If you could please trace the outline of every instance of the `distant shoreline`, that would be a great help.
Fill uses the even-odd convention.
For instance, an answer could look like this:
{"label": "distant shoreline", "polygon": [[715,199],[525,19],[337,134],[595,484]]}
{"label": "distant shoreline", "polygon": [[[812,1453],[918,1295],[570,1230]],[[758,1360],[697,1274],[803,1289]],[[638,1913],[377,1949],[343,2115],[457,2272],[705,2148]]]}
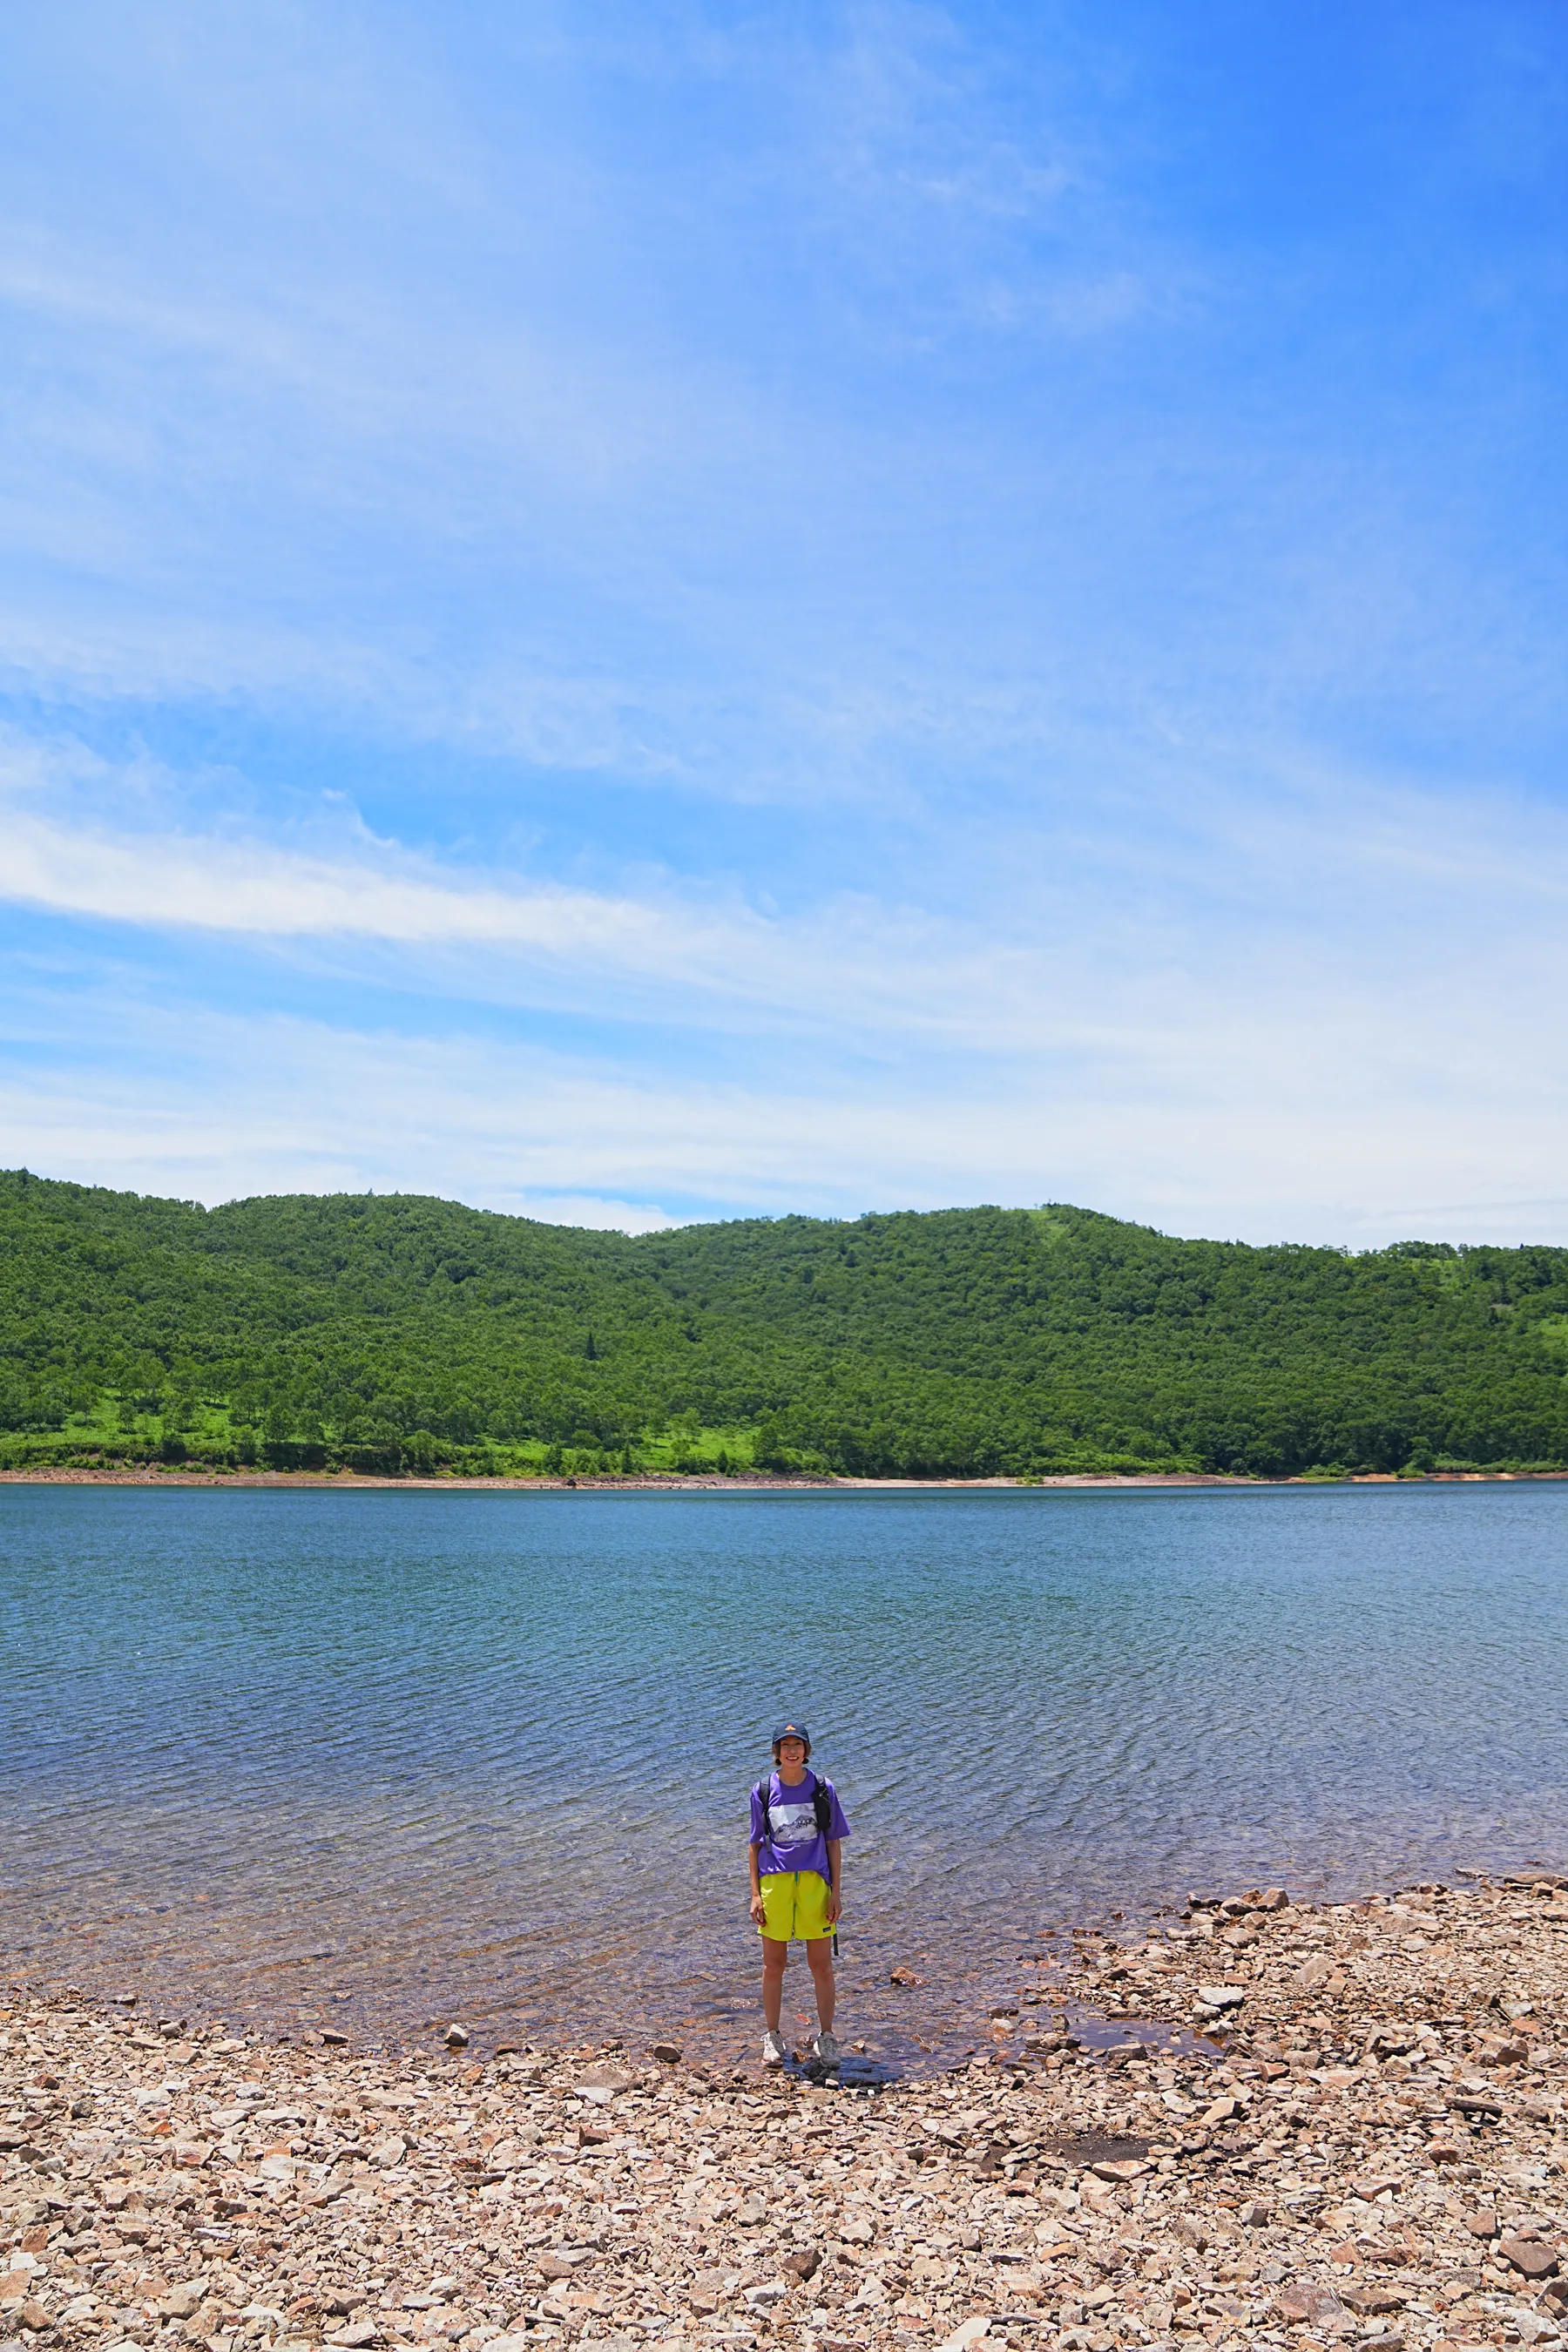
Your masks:
{"label": "distant shoreline", "polygon": [[1196,1473],[1104,1474],[1080,1473],[1035,1477],[936,1478],[878,1478],[803,1473],[646,1474],[621,1476],[379,1476],[346,1471],[197,1470],[187,1466],[139,1465],[135,1470],[47,1466],[0,1470],[0,1484],[247,1489],[251,1490],[471,1492],[717,1493],[1001,1491],[1261,1491],[1349,1485],[1391,1486],[1449,1485],[1568,1483],[1568,1471],[1447,1471],[1408,1475],[1393,1473],[1357,1473],[1332,1479],[1297,1475],[1276,1478]]}

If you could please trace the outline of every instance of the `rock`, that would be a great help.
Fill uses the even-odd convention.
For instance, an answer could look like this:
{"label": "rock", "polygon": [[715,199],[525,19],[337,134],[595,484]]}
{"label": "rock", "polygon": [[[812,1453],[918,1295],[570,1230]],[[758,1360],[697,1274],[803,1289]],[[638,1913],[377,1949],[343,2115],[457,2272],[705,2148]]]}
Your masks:
{"label": "rock", "polygon": [[1334,1962],[1325,1954],[1314,1954],[1300,1967],[1294,1979],[1295,1989],[1303,1992],[1310,1992],[1325,1986],[1335,1972]]}
{"label": "rock", "polygon": [[1505,2237],[1499,2241],[1498,2251],[1504,2261],[1528,2279],[1542,2279],[1552,2275],[1558,2268],[1558,2257],[1554,2248],[1537,2240],[1517,2237]]}
{"label": "rock", "polygon": [[862,2212],[851,2212],[842,2224],[838,2232],[840,2239],[850,2245],[868,2245],[872,2242],[875,2233],[874,2225],[869,2216]]}
{"label": "rock", "polygon": [[969,2348],[983,2340],[988,2332],[990,2320],[988,2316],[976,2315],[966,2320],[947,2337],[939,2348],[939,2352],[969,2352]]}
{"label": "rock", "polygon": [[200,2306],[204,2297],[204,2287],[198,2283],[190,2283],[175,2287],[163,2301],[159,2308],[168,2316],[182,2320],[190,2318]]}
{"label": "rock", "polygon": [[1462,2217],[1463,2226],[1470,2234],[1479,2239],[1491,2239],[1498,2234],[1498,2222],[1495,2211],[1488,2207],[1467,2211]]}
{"label": "rock", "polygon": [[821,2260],[820,2252],[815,2248],[794,2249],[783,2256],[781,2266],[802,2281],[811,2278],[819,2267]]}
{"label": "rock", "polygon": [[447,2047],[457,2049],[468,2047],[470,2037],[468,2030],[459,2023],[454,2022],[447,2026],[443,2038]]}
{"label": "rock", "polygon": [[324,2045],[331,2047],[343,2047],[348,2045],[350,2038],[346,2032],[333,2029],[322,2029],[321,2038]]}
{"label": "rock", "polygon": [[1247,1991],[1245,1988],[1221,1985],[1200,1985],[1197,1990],[1198,2001],[1205,2008],[1215,2012],[1240,2008],[1246,2002]]}
{"label": "rock", "polygon": [[1339,2289],[1340,2301],[1349,2309],[1364,2316],[1388,2314],[1404,2309],[1406,2297],[1397,2290],[1385,2286],[1347,2286]]}
{"label": "rock", "polygon": [[323,2340],[329,2346],[342,2348],[342,2352],[363,2352],[363,2348],[375,2345],[380,2332],[374,2323],[369,2320],[357,2322],[326,2336]]}
{"label": "rock", "polygon": [[1289,1899],[1287,1890],[1282,1886],[1277,1886],[1264,1891],[1258,1907],[1266,1912],[1276,1912],[1289,1907]]}
{"label": "rock", "polygon": [[675,2064],[680,2063],[684,2054],[681,2047],[669,2042],[658,2042],[649,2046],[649,2055],[663,2064]]}
{"label": "rock", "polygon": [[1298,2284],[1284,2289],[1277,2298],[1276,2308],[1280,2317],[1291,2326],[1309,2325],[1321,2329],[1328,2326],[1334,2318],[1344,2316],[1345,2307],[1332,2290],[1311,2284]]}
{"label": "rock", "polygon": [[396,2133],[383,2135],[372,2143],[367,2151],[370,2160],[379,2168],[391,2168],[401,2164],[406,2152],[405,2143]]}
{"label": "rock", "polygon": [[702,2315],[710,2315],[721,2309],[728,2295],[725,2273],[716,2271],[708,2271],[698,2275],[692,2283],[687,2297],[692,2309]]}
{"label": "rock", "polygon": [[598,2063],[584,2069],[576,2075],[574,2086],[580,2095],[597,2104],[608,2104],[614,2097],[634,2087],[634,2077],[622,2067],[607,2063]]}

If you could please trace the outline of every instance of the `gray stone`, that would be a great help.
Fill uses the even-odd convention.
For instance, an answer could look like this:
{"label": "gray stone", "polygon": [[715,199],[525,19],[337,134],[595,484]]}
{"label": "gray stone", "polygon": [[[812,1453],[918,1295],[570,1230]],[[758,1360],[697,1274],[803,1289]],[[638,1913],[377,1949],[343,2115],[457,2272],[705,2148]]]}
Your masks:
{"label": "gray stone", "polygon": [[612,2063],[600,2062],[586,2067],[576,2075],[574,2086],[581,2095],[603,2103],[634,2087],[635,2077],[624,2068]]}

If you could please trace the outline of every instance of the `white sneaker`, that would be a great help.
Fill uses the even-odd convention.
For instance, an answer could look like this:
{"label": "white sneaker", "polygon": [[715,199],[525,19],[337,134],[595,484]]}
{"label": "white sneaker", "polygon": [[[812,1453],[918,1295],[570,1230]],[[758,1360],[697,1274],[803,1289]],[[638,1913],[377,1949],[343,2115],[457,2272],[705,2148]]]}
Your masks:
{"label": "white sneaker", "polygon": [[763,2063],[768,2067],[778,2067],[784,2063],[786,2056],[786,2047],[781,2033],[776,2029],[767,2029],[763,2039]]}
{"label": "white sneaker", "polygon": [[830,2031],[823,2030],[818,2032],[813,2045],[814,2054],[820,2063],[827,2066],[836,2066],[840,2063],[842,2054],[839,2042]]}

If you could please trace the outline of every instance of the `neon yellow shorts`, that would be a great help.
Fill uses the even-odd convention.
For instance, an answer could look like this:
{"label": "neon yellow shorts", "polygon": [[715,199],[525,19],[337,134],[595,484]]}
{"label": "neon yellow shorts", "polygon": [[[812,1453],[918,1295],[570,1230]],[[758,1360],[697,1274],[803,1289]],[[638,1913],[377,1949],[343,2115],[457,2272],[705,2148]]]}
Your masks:
{"label": "neon yellow shorts", "polygon": [[826,1919],[829,1889],[826,1881],[815,1871],[765,1874],[760,1881],[764,1911],[764,1925],[757,1932],[767,1939],[782,1941],[819,1939],[834,1933]]}

